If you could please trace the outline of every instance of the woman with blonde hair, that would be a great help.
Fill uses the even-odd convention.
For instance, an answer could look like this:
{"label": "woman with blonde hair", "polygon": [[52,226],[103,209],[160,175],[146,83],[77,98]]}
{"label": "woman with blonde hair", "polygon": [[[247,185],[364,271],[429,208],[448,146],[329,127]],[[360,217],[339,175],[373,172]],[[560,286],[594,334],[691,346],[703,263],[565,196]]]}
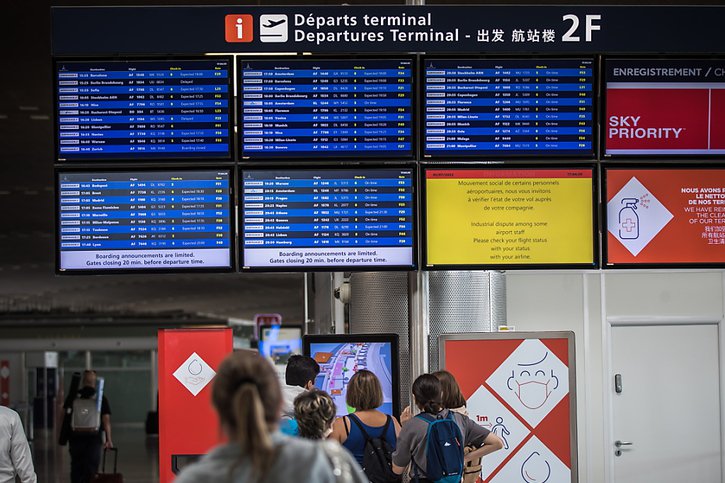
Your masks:
{"label": "woman with blonde hair", "polygon": [[325,439],[332,431],[332,425],[336,417],[336,406],[333,400],[325,391],[314,389],[296,397],[294,401],[294,415],[298,425],[298,433],[300,437],[316,440]]}
{"label": "woman with blonde hair", "polygon": [[359,483],[367,481],[363,472],[349,454],[337,445],[288,437],[278,431],[282,401],[281,389],[274,368],[262,357],[256,354],[237,352],[229,355],[221,364],[215,377],[212,392],[212,403],[218,413],[223,429],[229,437],[229,443],[216,447],[198,462],[185,468],[174,483],[190,483],[227,482],[231,483],[252,482],[310,481],[326,483],[348,482]]}

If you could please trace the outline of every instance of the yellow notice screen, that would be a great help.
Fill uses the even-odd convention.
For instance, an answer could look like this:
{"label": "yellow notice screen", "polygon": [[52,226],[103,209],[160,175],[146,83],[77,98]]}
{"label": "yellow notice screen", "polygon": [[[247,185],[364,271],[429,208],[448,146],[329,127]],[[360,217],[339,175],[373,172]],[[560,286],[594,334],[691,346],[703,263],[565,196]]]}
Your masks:
{"label": "yellow notice screen", "polygon": [[514,265],[555,264],[594,264],[593,240],[592,169],[428,169],[426,173],[426,211],[427,265]]}

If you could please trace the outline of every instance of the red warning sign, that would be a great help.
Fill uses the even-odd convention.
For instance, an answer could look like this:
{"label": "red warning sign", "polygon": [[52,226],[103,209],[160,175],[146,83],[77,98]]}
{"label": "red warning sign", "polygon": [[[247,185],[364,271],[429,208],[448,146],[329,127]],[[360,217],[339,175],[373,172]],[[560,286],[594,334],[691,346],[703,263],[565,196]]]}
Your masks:
{"label": "red warning sign", "polygon": [[[570,403],[575,390],[571,385],[573,371],[574,337],[573,332],[508,333],[445,335],[441,337],[442,366],[456,377],[466,398],[468,411],[471,418],[500,437],[505,445],[503,449],[484,458],[481,478],[483,482],[500,483],[523,481],[527,483],[574,481],[572,466],[576,456],[576,445],[569,436],[576,430],[575,410]],[[486,354],[485,359],[478,358],[478,354]]]}

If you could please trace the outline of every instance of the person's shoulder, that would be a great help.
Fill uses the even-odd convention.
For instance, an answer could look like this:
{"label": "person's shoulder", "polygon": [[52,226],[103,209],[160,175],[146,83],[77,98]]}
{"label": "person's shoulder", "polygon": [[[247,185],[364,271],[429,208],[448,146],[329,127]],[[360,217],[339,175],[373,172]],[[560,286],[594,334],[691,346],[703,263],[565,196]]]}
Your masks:
{"label": "person's shoulder", "polygon": [[15,422],[20,420],[20,418],[19,414],[15,411],[9,408],[4,406],[0,406],[0,415],[3,419],[8,420]]}

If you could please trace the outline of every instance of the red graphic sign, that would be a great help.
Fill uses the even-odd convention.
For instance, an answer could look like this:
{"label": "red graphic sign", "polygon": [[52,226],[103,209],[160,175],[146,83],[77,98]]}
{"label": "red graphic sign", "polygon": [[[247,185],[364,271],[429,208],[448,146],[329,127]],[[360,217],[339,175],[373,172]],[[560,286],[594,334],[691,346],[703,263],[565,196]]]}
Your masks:
{"label": "red graphic sign", "polygon": [[606,169],[607,211],[607,265],[628,264],[725,264],[725,169]]}
{"label": "red graphic sign", "polygon": [[174,466],[179,468],[197,456],[207,453],[209,449],[223,441],[218,418],[211,404],[211,384],[221,361],[232,351],[232,329],[190,329],[186,330],[160,330],[158,343],[159,373],[159,463],[161,483],[168,483],[174,480]]}
{"label": "red graphic sign", "polygon": [[8,407],[10,404],[10,369],[8,360],[0,360],[0,406],[4,406]]}
{"label": "red graphic sign", "polygon": [[[481,478],[483,482],[504,483],[523,480],[528,483],[548,481],[564,482],[573,481],[572,462],[576,455],[576,444],[570,438],[570,430],[576,427],[571,398],[575,388],[569,386],[570,376],[570,356],[574,349],[573,333],[541,333],[477,334],[473,336],[443,336],[444,367],[456,377],[466,398],[470,417],[500,437],[504,443],[504,448],[484,458]],[[486,358],[479,358],[479,354],[486,354]]]}
{"label": "red graphic sign", "polygon": [[253,22],[253,16],[249,14],[241,14],[237,15],[225,15],[225,39],[227,43],[249,42],[253,42],[253,33],[254,29]]}

